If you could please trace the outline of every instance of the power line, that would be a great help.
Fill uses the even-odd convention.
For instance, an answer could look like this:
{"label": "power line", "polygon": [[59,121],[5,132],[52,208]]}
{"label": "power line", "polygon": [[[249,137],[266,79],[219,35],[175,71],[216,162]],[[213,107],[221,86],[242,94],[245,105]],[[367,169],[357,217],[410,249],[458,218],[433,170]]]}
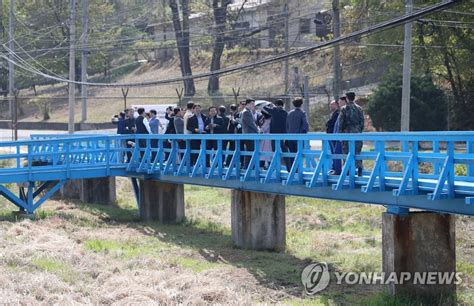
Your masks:
{"label": "power line", "polygon": [[[108,45],[115,42],[127,42],[131,43],[138,40],[147,39],[152,39],[157,36],[164,34],[162,33],[154,35],[148,36],[144,34],[137,37],[126,38],[104,41],[94,44],[89,44],[88,48],[94,51],[102,50],[96,47],[105,45],[105,49],[109,48]],[[368,19],[359,19],[353,22],[341,22],[340,25],[352,25],[361,23],[365,23],[367,20],[371,20],[381,16],[393,15],[393,12],[385,12],[373,15]],[[281,20],[277,19],[267,24],[268,25],[280,23],[284,22],[284,17],[281,16],[281,12],[273,15],[278,17],[279,16]],[[289,20],[295,21],[299,20],[303,17],[314,14],[315,13],[312,12],[296,16]],[[68,46],[63,48],[59,48],[39,49],[38,51],[42,50],[53,51],[60,51],[69,50]],[[189,32],[196,36],[207,37],[212,37],[212,34],[205,34],[198,32],[193,32],[190,30]],[[153,49],[164,49],[177,48],[180,46],[170,46],[168,47],[157,47]],[[219,33],[229,33],[239,31],[237,30],[228,30]],[[208,45],[198,44],[194,47],[201,47]],[[239,41],[239,38],[234,40],[228,40],[231,42]],[[260,37],[257,39],[264,40],[271,40],[264,38]],[[76,47],[76,50],[82,50],[82,47]],[[136,48],[131,51],[136,51],[143,50]],[[37,50],[30,50],[27,52],[37,52]],[[158,40],[153,40],[153,42],[161,42]],[[57,28],[61,26],[53,26]],[[163,23],[169,23],[168,21]],[[166,32],[171,34],[172,32]],[[23,25],[26,27],[28,25]],[[43,39],[42,41],[47,41]]]}
{"label": "power line", "polygon": [[[156,40],[157,37],[169,33],[174,33],[174,30],[169,32],[164,32],[153,35],[149,35],[143,34],[139,36],[103,41],[92,44],[88,44],[87,47],[90,50],[102,50],[97,46],[106,46],[103,48],[107,49],[111,43],[123,43],[118,48],[125,46],[125,44],[133,43],[140,40],[148,39],[152,42],[167,42],[173,40]],[[239,30],[228,30],[215,33],[207,33],[195,32],[190,30],[184,32],[188,32],[195,37],[213,37],[214,34],[221,34],[239,32]],[[362,23],[380,16],[392,15],[395,13],[382,13],[373,15],[368,19],[360,20],[353,22],[342,22],[339,24],[355,24]],[[280,17],[281,19],[276,19],[266,23],[266,27],[273,25],[284,23],[284,17]],[[69,47],[61,47],[63,48],[31,50],[27,52],[33,52],[49,50],[50,51],[60,51],[69,50]],[[298,21],[303,17],[314,14],[313,12],[296,16],[289,19],[289,21]],[[227,39],[227,42],[236,42],[247,39],[253,39],[253,37],[239,37],[235,39]],[[178,48],[181,46],[176,46],[156,47],[153,49],[163,49]],[[272,41],[277,39],[258,37],[257,39],[264,41]],[[211,46],[212,42],[208,45],[199,44],[193,46],[196,47]],[[77,46],[76,50],[82,51],[82,47]],[[279,16],[282,14],[280,13],[272,15],[275,16]],[[298,28],[296,31],[299,32]],[[292,33],[294,35],[298,34]]]}
{"label": "power line", "polygon": [[[135,42],[131,40],[140,40],[145,38],[144,36],[140,36],[140,38],[128,38],[116,40],[112,40],[98,44],[89,44],[84,50],[84,47],[75,47],[75,50],[81,51],[85,50],[90,51],[100,51],[106,49],[107,54],[108,53],[132,51],[143,51],[166,50],[178,48],[181,46],[173,43],[173,46],[157,46],[153,47],[131,48],[128,47],[126,50],[121,49],[127,46],[123,44],[120,46],[114,47],[106,46],[102,48],[93,46],[99,46],[105,44],[109,42],[117,42],[121,41],[130,40],[129,44]],[[265,41],[270,42],[279,41],[281,40],[277,38],[261,37],[240,37],[233,39],[227,39],[225,43],[236,43],[246,41],[252,42],[257,40],[260,41]],[[31,49],[24,52],[45,52],[43,51],[52,52],[58,51],[60,52],[64,51],[69,50],[69,47],[63,47],[46,48],[38,49]],[[211,42],[207,44],[193,44],[189,46],[192,48],[203,48],[210,47],[214,44]],[[295,32],[289,32],[293,36],[300,36],[298,28]],[[202,34],[201,37],[212,37],[212,35],[208,34]],[[172,40],[167,40],[157,41],[155,40],[151,42],[167,42]],[[295,41],[293,44],[297,41],[295,37]]]}
{"label": "power line", "polygon": [[[40,75],[57,81],[78,84],[85,84],[90,86],[107,87],[141,87],[155,85],[160,85],[174,83],[189,79],[194,79],[207,78],[213,75],[219,75],[233,73],[243,70],[249,69],[268,64],[278,62],[287,58],[299,56],[321,49],[326,49],[336,44],[340,44],[352,40],[356,38],[365,36],[380,32],[420,18],[433,12],[448,7],[456,2],[455,0],[432,5],[412,13],[403,15],[367,28],[344,35],[332,40],[320,43],[314,46],[301,49],[249,63],[229,67],[214,71],[194,75],[161,80],[149,81],[133,83],[104,83],[78,82],[70,78],[69,80],[52,76],[42,73]],[[0,56],[10,61],[11,60],[1,54]],[[24,69],[24,68],[16,62],[13,63]]]}

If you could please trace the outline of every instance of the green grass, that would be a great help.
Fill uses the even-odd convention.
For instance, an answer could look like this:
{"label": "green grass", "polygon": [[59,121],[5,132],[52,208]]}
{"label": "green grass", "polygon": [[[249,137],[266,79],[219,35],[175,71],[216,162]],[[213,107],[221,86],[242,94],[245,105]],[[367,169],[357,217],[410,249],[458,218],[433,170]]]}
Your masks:
{"label": "green grass", "polygon": [[289,299],[282,301],[283,306],[284,305],[295,306],[321,306],[338,305],[332,300],[326,296],[310,296],[312,297],[298,298]]}
{"label": "green grass", "polygon": [[197,273],[203,272],[203,271],[211,269],[219,268],[223,266],[223,264],[196,259],[192,258],[188,258],[179,256],[174,256],[176,257],[171,257],[168,261],[169,264],[183,267],[191,270]]}
{"label": "green grass", "polygon": [[46,272],[54,274],[64,281],[69,283],[73,283],[78,277],[78,272],[71,266],[66,263],[47,257],[40,257],[32,259],[32,265]]}
{"label": "green grass", "polygon": [[456,268],[457,272],[461,272],[463,275],[463,277],[469,277],[474,278],[474,264],[463,261],[458,259],[456,263]]}
{"label": "green grass", "polygon": [[[420,306],[443,305],[452,305],[453,297],[443,297],[436,300],[431,300],[423,299],[418,297],[410,296],[405,296],[401,295],[397,296],[393,296],[385,292],[381,292],[368,297],[357,300],[351,303],[356,305],[373,306]],[[464,300],[459,298],[458,295],[457,302],[458,304],[467,305],[473,305],[468,303]]]}
{"label": "green grass", "polygon": [[126,259],[140,256],[144,255],[157,254],[164,250],[165,246],[162,242],[157,239],[149,239],[137,241],[136,240],[116,241],[112,240],[90,239],[85,241],[84,244],[85,249],[93,252],[100,253],[109,254],[116,257],[121,257]]}
{"label": "green grass", "polygon": [[36,220],[40,220],[49,218],[54,216],[59,215],[58,213],[53,211],[40,209],[36,210],[33,216],[30,216],[26,214],[17,214],[18,210],[15,206],[11,205],[3,207],[0,208],[0,221],[5,221],[16,222],[22,220],[26,218],[30,218]]}
{"label": "green grass", "polygon": [[79,204],[80,209],[90,213],[96,217],[103,221],[110,221],[112,220],[116,222],[135,222],[139,221],[138,209],[135,202],[135,206],[111,206],[95,204]]}

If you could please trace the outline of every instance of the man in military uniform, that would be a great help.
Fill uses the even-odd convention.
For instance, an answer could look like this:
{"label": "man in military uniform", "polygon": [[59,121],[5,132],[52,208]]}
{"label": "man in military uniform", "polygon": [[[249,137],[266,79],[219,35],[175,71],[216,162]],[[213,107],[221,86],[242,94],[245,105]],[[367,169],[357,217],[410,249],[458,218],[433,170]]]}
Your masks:
{"label": "man in military uniform", "polygon": [[[342,107],[340,111],[339,119],[339,129],[340,133],[362,133],[364,129],[364,114],[362,108],[354,102],[355,98],[355,92],[347,92],[346,94],[347,102],[346,106]],[[356,160],[357,172],[358,176],[362,176],[362,172],[363,168],[362,160]],[[356,141],[355,153],[356,155],[360,154],[363,145],[362,141]],[[344,154],[348,154],[349,150],[349,143],[346,141],[342,141],[342,150]]]}

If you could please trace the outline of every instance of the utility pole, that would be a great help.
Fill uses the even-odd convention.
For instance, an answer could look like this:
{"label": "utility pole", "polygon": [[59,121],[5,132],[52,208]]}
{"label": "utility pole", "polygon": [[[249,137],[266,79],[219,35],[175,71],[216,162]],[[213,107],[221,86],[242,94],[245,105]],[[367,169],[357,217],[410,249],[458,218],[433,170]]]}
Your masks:
{"label": "utility pole", "polygon": [[14,100],[15,94],[15,67],[12,62],[14,59],[13,54],[15,47],[14,43],[15,31],[15,16],[14,14],[15,0],[10,0],[9,5],[9,23],[8,40],[9,40],[8,44],[11,51],[9,54],[9,58],[10,60],[8,65],[9,73],[9,114],[13,121],[14,104],[15,98]]}
{"label": "utility pole", "polygon": [[68,131],[70,134],[74,133],[74,129],[75,129],[74,125],[75,121],[74,114],[75,116],[75,83],[72,81],[75,81],[75,28],[76,6],[76,0],[70,0],[70,14],[69,41],[70,45],[69,64],[69,95],[68,99],[69,105],[69,116]]}
{"label": "utility pole", "polygon": [[[341,95],[342,72],[340,60],[340,47],[337,43],[334,47],[333,55],[334,59],[334,78],[333,91],[334,99],[337,100]],[[340,37],[340,5],[339,0],[332,0],[333,20],[333,34],[334,38]]]}
{"label": "utility pole", "polygon": [[[289,53],[289,11],[288,2],[289,1],[285,0],[284,8],[285,28],[285,53]],[[285,94],[287,97],[285,105],[285,109],[288,110],[290,109],[288,94],[289,96],[289,61],[288,56],[285,60],[284,65],[284,74],[285,90]]]}
{"label": "utility pole", "polygon": [[[411,66],[412,40],[412,22],[407,22],[404,27],[405,32],[404,35],[404,50],[403,73],[402,93],[401,110],[401,131],[409,131],[410,123],[410,98]],[[406,0],[406,6],[405,8],[406,14],[411,14],[413,10],[413,0]]]}
{"label": "utility pole", "polygon": [[[88,41],[89,15],[89,4],[88,0],[82,0],[82,24],[83,28],[82,37],[82,44],[81,67],[81,82],[85,83],[87,80],[88,51],[87,47]],[[81,85],[82,107],[82,112],[81,121],[84,122],[87,120],[87,99],[88,101],[87,94],[87,85],[83,84]]]}
{"label": "utility pole", "polygon": [[309,78],[310,77],[306,76],[304,78],[304,101],[303,108],[309,118],[310,116],[310,107],[309,102],[310,104],[309,89]]}

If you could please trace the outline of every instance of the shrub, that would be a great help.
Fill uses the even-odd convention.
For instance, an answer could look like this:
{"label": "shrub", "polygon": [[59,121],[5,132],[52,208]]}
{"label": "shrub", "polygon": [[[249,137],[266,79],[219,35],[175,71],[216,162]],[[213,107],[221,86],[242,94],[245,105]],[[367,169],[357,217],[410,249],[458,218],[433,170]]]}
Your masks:
{"label": "shrub", "polygon": [[[412,76],[411,83],[410,131],[424,131],[445,130],[447,126],[447,100],[444,92],[435,85],[430,76]],[[391,75],[381,83],[370,98],[367,110],[371,118],[373,125],[377,130],[390,131],[400,131],[401,113],[402,79],[402,75]]]}

